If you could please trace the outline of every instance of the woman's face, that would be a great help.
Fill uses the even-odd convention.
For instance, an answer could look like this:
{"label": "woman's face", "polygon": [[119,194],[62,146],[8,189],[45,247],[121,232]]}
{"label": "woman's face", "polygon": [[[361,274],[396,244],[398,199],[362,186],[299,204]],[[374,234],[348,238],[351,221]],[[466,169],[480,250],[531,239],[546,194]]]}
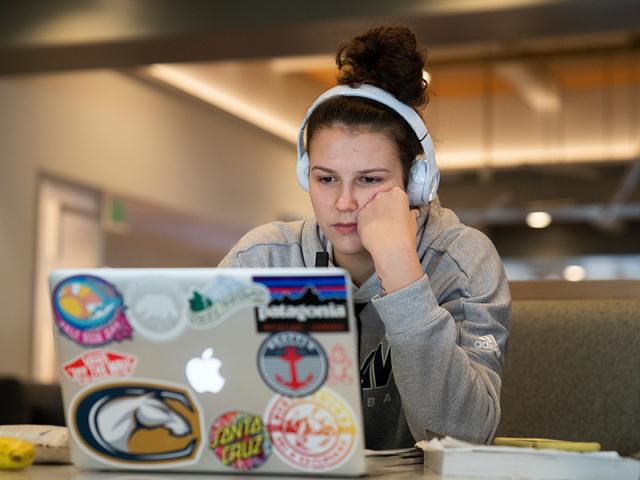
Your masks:
{"label": "woman's face", "polygon": [[322,231],[331,242],[336,256],[355,255],[366,253],[357,232],[357,217],[359,212],[378,192],[388,190],[395,186],[404,189],[402,166],[397,152],[391,140],[385,134],[370,132],[364,129],[355,130],[342,125],[326,128],[322,128],[315,132],[309,149],[310,167],[309,191],[316,219]]}

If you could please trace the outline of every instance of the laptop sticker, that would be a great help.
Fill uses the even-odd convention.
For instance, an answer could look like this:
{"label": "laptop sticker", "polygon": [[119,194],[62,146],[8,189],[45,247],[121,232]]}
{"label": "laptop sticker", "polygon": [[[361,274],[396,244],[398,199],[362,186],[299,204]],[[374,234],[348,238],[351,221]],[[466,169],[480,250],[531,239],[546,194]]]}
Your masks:
{"label": "laptop sticker", "polygon": [[279,332],[271,335],[263,341],[258,351],[257,359],[259,371],[264,381],[272,390],[283,395],[294,397],[299,397],[309,395],[316,391],[324,384],[327,374],[327,357],[321,345],[309,335],[301,332]]}
{"label": "laptop sticker", "polygon": [[70,431],[85,452],[103,463],[130,468],[164,468],[188,465],[196,462],[202,451],[201,433],[203,429],[199,406],[189,392],[180,386],[139,379],[87,386],[72,400],[68,415]]}
{"label": "laptop sticker", "polygon": [[357,441],[357,430],[355,416],[346,402],[334,392],[325,387],[309,397],[295,398],[275,396],[267,406],[264,417],[274,450],[283,461],[295,468],[312,472],[320,472],[333,470],[347,462],[354,452]]}
{"label": "laptop sticker", "polygon": [[270,293],[271,301],[266,305],[256,308],[256,323],[258,332],[297,331],[326,332],[348,332],[347,288],[344,276],[337,276],[297,277],[271,277],[267,276],[253,277],[254,282],[264,285]]}
{"label": "laptop sticker", "polygon": [[230,411],[218,417],[211,426],[209,437],[209,446],[223,465],[239,470],[252,470],[261,466],[269,459],[272,449],[267,431],[260,416],[238,411]]}
{"label": "laptop sticker", "polygon": [[188,315],[190,326],[197,329],[211,328],[219,325],[232,314],[244,308],[250,308],[267,304],[270,298],[268,289],[261,285],[249,282],[244,282],[233,277],[217,276],[209,285],[201,289],[193,289],[188,301]]}
{"label": "laptop sticker", "polygon": [[198,393],[219,393],[224,386],[226,379],[221,375],[220,370],[222,366],[222,361],[214,356],[214,348],[206,348],[200,357],[195,357],[189,360],[186,365],[185,373],[192,388]]}
{"label": "laptop sticker", "polygon": [[130,320],[137,333],[150,340],[157,341],[166,341],[176,338],[186,327],[186,319],[184,309],[184,304],[188,293],[181,291],[179,285],[170,281],[169,279],[156,276],[140,277],[124,291],[124,297],[128,308],[127,313]]}
{"label": "laptop sticker", "polygon": [[340,384],[346,384],[346,385],[354,383],[355,376],[354,376],[352,368],[354,364],[353,360],[349,358],[346,348],[340,344],[336,344],[330,351],[328,355],[329,359],[329,372],[327,380],[327,384],[331,385]]}
{"label": "laptop sticker", "polygon": [[76,275],[63,280],[55,287],[52,297],[52,303],[55,322],[62,333],[76,343],[83,346],[100,346],[115,341],[119,342],[131,338],[132,328],[125,314],[125,308],[122,296],[115,286],[98,277],[87,275]]}
{"label": "laptop sticker", "polygon": [[63,365],[64,374],[70,379],[82,385],[85,385],[97,380],[113,377],[125,377],[132,374],[137,363],[138,359],[133,355],[114,351],[97,349],[81,354]]}

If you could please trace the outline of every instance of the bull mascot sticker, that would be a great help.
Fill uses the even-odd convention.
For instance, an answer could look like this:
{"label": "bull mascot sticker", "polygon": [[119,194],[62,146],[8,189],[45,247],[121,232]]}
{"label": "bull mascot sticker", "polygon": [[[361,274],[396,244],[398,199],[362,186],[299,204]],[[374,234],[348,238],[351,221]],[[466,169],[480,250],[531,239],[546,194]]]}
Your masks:
{"label": "bull mascot sticker", "polygon": [[201,453],[203,427],[199,409],[194,400],[186,389],[176,386],[146,381],[131,380],[115,383],[105,383],[82,390],[73,401],[69,413],[72,432],[83,449],[94,458],[110,464],[135,468],[147,468],[183,465],[196,463]]}

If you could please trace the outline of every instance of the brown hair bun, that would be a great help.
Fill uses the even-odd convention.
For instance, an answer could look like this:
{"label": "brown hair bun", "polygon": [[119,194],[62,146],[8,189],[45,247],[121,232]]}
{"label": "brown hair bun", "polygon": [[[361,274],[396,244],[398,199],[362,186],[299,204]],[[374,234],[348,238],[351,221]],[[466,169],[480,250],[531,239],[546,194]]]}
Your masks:
{"label": "brown hair bun", "polygon": [[427,84],[423,77],[423,71],[426,54],[423,49],[418,48],[416,38],[412,31],[404,27],[381,26],[368,31],[341,44],[336,55],[336,62],[339,69],[338,84],[354,87],[363,84],[370,84],[385,90],[393,95],[399,100],[417,109],[426,105],[428,101]]}

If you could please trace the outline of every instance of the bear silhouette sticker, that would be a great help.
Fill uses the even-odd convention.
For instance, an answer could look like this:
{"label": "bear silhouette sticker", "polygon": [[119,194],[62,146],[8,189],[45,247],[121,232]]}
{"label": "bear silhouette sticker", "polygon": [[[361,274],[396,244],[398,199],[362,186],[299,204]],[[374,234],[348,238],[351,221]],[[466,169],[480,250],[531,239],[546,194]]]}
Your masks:
{"label": "bear silhouette sticker", "polygon": [[132,379],[115,383],[105,383],[87,388],[79,392],[70,406],[69,416],[71,431],[85,452],[104,463],[130,468],[159,468],[196,463],[201,453],[203,428],[200,410],[187,390],[176,385],[162,384],[150,381]]}

